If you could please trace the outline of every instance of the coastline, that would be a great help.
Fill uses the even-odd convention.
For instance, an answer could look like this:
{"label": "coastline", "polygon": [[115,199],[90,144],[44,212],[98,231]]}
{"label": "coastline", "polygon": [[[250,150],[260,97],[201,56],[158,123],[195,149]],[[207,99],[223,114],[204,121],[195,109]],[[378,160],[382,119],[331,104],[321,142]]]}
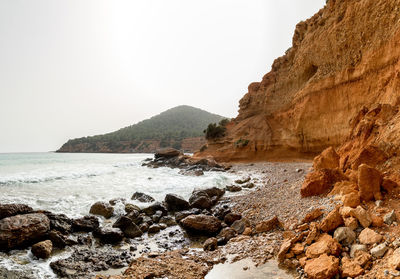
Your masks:
{"label": "coastline", "polygon": [[[265,162],[247,164],[243,163],[236,163],[232,165],[231,172],[239,173],[244,177],[246,173],[252,175],[252,180],[259,185],[249,191],[242,191],[227,195],[222,201],[228,202],[232,207],[232,212],[238,213],[248,220],[253,232],[247,235],[239,234],[228,241],[226,245],[218,247],[215,251],[205,251],[201,249],[179,249],[175,251],[156,254],[151,253],[140,257],[132,262],[129,268],[119,275],[97,275],[97,279],[116,279],[147,278],[153,271],[155,259],[164,263],[159,275],[176,274],[169,278],[207,278],[206,274],[212,273],[213,266],[230,265],[247,259],[241,272],[248,275],[248,278],[259,278],[255,274],[267,263],[272,263],[268,270],[281,272],[274,260],[279,252],[279,248],[284,240],[310,211],[317,208],[323,208],[328,212],[335,207],[332,197],[315,197],[302,199],[300,195],[300,188],[305,176],[309,171],[311,164],[307,162],[299,163],[287,163]],[[276,216],[281,224],[266,232],[256,233],[256,226],[261,222],[270,220]],[[296,271],[296,267],[289,266],[285,273],[289,278],[300,278],[301,274]],[[231,279],[234,274],[229,274],[230,270],[225,270],[224,276]],[[176,270],[185,275],[181,277],[172,271]],[[185,269],[181,267],[183,263],[191,268]]]}

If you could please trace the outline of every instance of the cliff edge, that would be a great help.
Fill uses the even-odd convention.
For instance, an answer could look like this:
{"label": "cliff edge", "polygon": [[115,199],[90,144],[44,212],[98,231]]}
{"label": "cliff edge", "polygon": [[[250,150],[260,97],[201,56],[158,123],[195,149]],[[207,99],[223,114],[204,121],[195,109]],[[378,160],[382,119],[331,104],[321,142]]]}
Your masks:
{"label": "cliff edge", "polygon": [[330,146],[337,147],[350,139],[354,134],[354,129],[369,111],[373,111],[378,104],[385,106],[385,111],[390,107],[390,127],[379,127],[380,135],[369,130],[369,142],[388,149],[390,144],[390,152],[395,153],[400,145],[400,122],[396,121],[398,106],[400,102],[400,0],[329,0],[325,7],[308,20],[297,24],[294,34],[292,47],[286,51],[285,55],[275,60],[271,71],[264,76],[261,82],[255,82],[249,85],[248,91],[240,101],[238,116],[229,123],[224,137],[209,141],[207,149],[194,155],[198,157],[211,155],[219,161],[252,161],[282,158],[310,158]]}

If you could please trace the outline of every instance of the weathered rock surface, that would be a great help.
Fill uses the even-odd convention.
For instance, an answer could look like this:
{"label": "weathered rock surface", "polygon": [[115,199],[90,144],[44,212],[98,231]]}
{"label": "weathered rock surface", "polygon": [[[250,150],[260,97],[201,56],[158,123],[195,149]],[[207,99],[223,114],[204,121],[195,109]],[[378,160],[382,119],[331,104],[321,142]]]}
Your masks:
{"label": "weathered rock surface", "polygon": [[50,256],[53,248],[53,245],[51,241],[49,240],[44,240],[46,241],[42,241],[33,245],[31,249],[32,253],[32,254],[38,258],[46,259],[47,258]]}
{"label": "weathered rock surface", "polygon": [[91,206],[89,213],[102,216],[106,218],[110,218],[113,214],[114,213],[114,209],[109,203],[101,202],[97,202]]}
{"label": "weathered rock surface", "polygon": [[275,216],[275,217],[269,220],[261,222],[260,223],[256,225],[256,232],[259,233],[264,232],[268,232],[276,228],[281,226],[281,224],[277,216]]}
{"label": "weathered rock surface", "polygon": [[173,211],[178,211],[185,210],[190,208],[189,202],[187,201],[182,197],[178,195],[174,194],[167,194],[165,198],[165,202],[167,206],[168,210]]}
{"label": "weathered rock surface", "polygon": [[131,199],[133,200],[137,200],[141,202],[146,203],[154,202],[155,200],[154,198],[144,193],[140,192],[136,192],[132,195]]}
{"label": "weathered rock surface", "polygon": [[204,251],[214,251],[218,246],[218,242],[216,238],[214,237],[208,239],[204,242],[203,247]]}
{"label": "weathered rock surface", "polygon": [[323,254],[317,258],[306,261],[306,264],[304,269],[306,273],[310,279],[329,279],[335,277],[339,272],[339,259],[333,256],[329,256],[325,254]]}
{"label": "weathered rock surface", "polygon": [[29,213],[31,214],[17,215],[5,218],[0,221],[0,250],[8,250],[25,246],[44,237],[46,233],[50,230],[50,221],[47,216],[41,213]]}
{"label": "weathered rock surface", "polygon": [[336,229],[334,233],[334,239],[335,239],[339,242],[343,242],[343,244],[348,245],[352,244],[356,239],[356,233],[351,229],[347,227],[340,227]]}
{"label": "weathered rock surface", "polygon": [[382,179],[381,173],[377,170],[365,164],[361,164],[358,168],[358,180],[359,194],[361,199],[367,201],[374,199],[378,200],[382,200],[382,196],[380,191],[380,187]]}
{"label": "weathered rock surface", "polygon": [[131,255],[125,251],[119,251],[109,248],[98,249],[80,248],[74,251],[71,256],[65,259],[61,259],[50,263],[50,266],[56,274],[63,278],[93,278],[93,273],[111,268],[121,268],[128,265],[131,259]]}
{"label": "weathered rock surface", "polygon": [[117,219],[117,220],[113,225],[114,228],[118,228],[121,229],[124,235],[125,236],[129,238],[134,238],[142,235],[143,233],[135,223],[129,218],[125,216],[121,216],[121,217]]}
{"label": "weathered rock surface", "polygon": [[118,228],[99,228],[93,232],[93,234],[94,236],[99,238],[103,243],[112,244],[114,244],[120,242],[123,238],[123,232]]}
{"label": "weathered rock surface", "polygon": [[343,278],[351,277],[352,278],[362,275],[364,272],[363,268],[355,261],[352,260],[348,258],[344,257],[343,259],[342,257],[341,274]]}
{"label": "weathered rock surface", "polygon": [[181,155],[181,153],[180,151],[173,148],[163,148],[165,149],[161,149],[157,150],[157,151],[154,156],[155,156],[156,160],[158,158],[170,158],[175,157]]}
{"label": "weathered rock surface", "polygon": [[[397,97],[394,93],[400,84],[397,78],[400,52],[397,46],[400,35],[398,1],[366,0],[361,2],[357,1],[328,1],[326,6],[309,19],[298,24],[294,33],[292,46],[285,54],[274,61],[271,72],[265,75],[261,81],[250,84],[247,93],[240,101],[239,115],[227,125],[227,131],[223,138],[208,142],[208,148],[195,156],[204,156],[211,155],[221,161],[260,160],[285,156],[298,158],[317,153],[330,146],[338,146],[346,140],[354,128],[353,124],[364,116],[357,114],[365,107],[371,109],[373,105],[378,103],[397,106]],[[398,122],[389,115],[388,121],[363,122],[364,129],[353,130],[362,139],[368,140],[369,136],[388,146],[400,146]],[[365,156],[360,153],[348,159],[347,164],[359,165]],[[245,147],[235,147],[235,142],[244,138],[249,141]],[[359,144],[347,149],[361,150]],[[354,18],[359,19],[355,25]],[[377,114],[368,117],[373,119]],[[398,116],[398,110],[393,114]]]}
{"label": "weathered rock surface", "polygon": [[342,217],[340,213],[338,208],[332,210],[322,221],[320,225],[320,229],[325,232],[329,232],[334,230],[338,227],[342,225],[344,222]]}
{"label": "weathered rock surface", "polygon": [[191,215],[186,217],[180,222],[183,227],[187,230],[191,232],[205,234],[216,234],[220,231],[221,227],[221,221],[217,218],[213,216],[210,216],[201,214],[199,215]]}
{"label": "weathered rock surface", "polygon": [[81,231],[90,232],[96,230],[99,226],[99,221],[97,217],[93,216],[84,216],[84,217],[76,219],[73,220],[72,225],[72,229],[75,231]]}
{"label": "weathered rock surface", "polygon": [[339,255],[341,251],[341,245],[334,239],[329,235],[327,234],[323,234],[318,240],[318,241],[308,247],[306,251],[306,256],[309,258],[316,258],[323,254],[338,256],[340,256]]}
{"label": "weathered rock surface", "polygon": [[361,244],[375,244],[380,242],[383,238],[382,236],[371,229],[367,228],[366,228],[360,233],[359,238],[359,240]]}
{"label": "weathered rock surface", "polygon": [[9,217],[16,215],[31,213],[33,212],[33,209],[31,207],[24,204],[0,204],[0,220],[4,218]]}

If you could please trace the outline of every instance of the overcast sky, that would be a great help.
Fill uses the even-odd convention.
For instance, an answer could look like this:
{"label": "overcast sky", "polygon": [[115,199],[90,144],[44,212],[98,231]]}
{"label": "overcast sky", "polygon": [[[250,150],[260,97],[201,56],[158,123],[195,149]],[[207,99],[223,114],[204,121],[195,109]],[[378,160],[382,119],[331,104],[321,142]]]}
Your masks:
{"label": "overcast sky", "polygon": [[137,0],[0,0],[0,152],[47,151],[58,149],[68,139],[113,131],[150,117],[174,106],[186,104],[229,117],[236,117],[238,108],[238,101],[247,91],[248,84],[261,79],[269,70],[274,59],[283,54],[290,47],[295,25],[301,20],[307,19],[323,7],[325,0],[200,0]]}

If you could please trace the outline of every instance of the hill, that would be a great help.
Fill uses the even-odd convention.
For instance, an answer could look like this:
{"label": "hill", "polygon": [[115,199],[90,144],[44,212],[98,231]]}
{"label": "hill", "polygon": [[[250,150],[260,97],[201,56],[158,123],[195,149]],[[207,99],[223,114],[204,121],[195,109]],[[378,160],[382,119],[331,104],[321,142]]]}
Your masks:
{"label": "hill", "polygon": [[120,153],[153,152],[158,148],[167,147],[172,147],[190,152],[198,150],[205,142],[203,131],[209,123],[216,123],[223,119],[224,117],[196,108],[189,106],[182,105],[170,109],[159,114],[151,118],[138,123],[107,134],[79,138],[70,140],[61,147],[57,152],[89,152]]}

